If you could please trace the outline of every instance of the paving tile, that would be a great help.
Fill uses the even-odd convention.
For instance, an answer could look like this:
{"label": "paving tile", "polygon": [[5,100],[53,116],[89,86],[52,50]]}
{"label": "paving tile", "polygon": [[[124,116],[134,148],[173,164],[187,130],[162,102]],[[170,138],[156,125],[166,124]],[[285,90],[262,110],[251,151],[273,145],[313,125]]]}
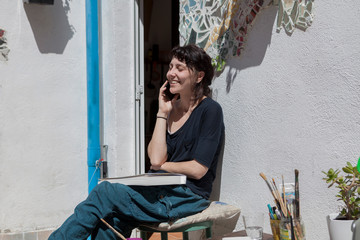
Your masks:
{"label": "paving tile", "polygon": [[24,240],[23,233],[16,233],[12,234],[6,233],[8,234],[0,234],[0,240]]}
{"label": "paving tile", "polygon": [[181,240],[183,239],[182,234],[181,232],[171,232],[173,233],[168,233],[168,240]]}
{"label": "paving tile", "polygon": [[43,231],[39,231],[38,234],[38,240],[47,240],[51,234],[54,230],[45,230]]}
{"label": "paving tile", "polygon": [[41,231],[36,231],[20,233],[12,233],[10,232],[0,233],[0,240],[46,240],[48,239],[50,235],[54,230],[39,230]]}
{"label": "paving tile", "polygon": [[25,233],[24,234],[24,238],[22,239],[27,240],[37,240],[37,237],[38,233],[36,232],[27,232]]}
{"label": "paving tile", "polygon": [[3,234],[0,234],[0,240],[9,240],[10,239],[7,235]]}
{"label": "paving tile", "polygon": [[[172,232],[168,233],[168,240],[180,240],[184,239],[182,237],[182,233],[180,232]],[[161,240],[161,236],[160,233],[153,233],[151,237],[150,236],[149,240]]]}

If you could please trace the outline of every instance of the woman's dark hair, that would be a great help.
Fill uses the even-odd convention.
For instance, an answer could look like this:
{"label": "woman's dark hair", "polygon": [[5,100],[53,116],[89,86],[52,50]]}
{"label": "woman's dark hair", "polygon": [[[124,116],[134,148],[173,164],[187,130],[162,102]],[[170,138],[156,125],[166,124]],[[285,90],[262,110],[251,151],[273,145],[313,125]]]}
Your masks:
{"label": "woman's dark hair", "polygon": [[201,82],[195,85],[194,89],[193,89],[195,97],[195,102],[199,99],[204,96],[208,96],[211,91],[209,87],[211,85],[214,74],[214,68],[211,63],[211,58],[204,50],[193,44],[182,46],[178,46],[173,48],[169,55],[170,59],[174,58],[174,57],[180,61],[185,63],[190,70],[197,72],[203,71],[205,74]]}

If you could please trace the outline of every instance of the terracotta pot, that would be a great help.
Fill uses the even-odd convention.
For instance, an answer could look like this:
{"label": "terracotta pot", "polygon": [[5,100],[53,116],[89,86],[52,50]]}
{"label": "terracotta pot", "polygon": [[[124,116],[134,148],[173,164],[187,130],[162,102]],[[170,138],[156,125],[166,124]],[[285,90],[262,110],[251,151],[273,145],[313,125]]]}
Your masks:
{"label": "terracotta pot", "polygon": [[352,236],[353,234],[351,228],[351,226],[353,222],[353,220],[338,220],[334,219],[339,215],[335,213],[327,216],[327,221],[330,238],[330,240],[352,240]]}

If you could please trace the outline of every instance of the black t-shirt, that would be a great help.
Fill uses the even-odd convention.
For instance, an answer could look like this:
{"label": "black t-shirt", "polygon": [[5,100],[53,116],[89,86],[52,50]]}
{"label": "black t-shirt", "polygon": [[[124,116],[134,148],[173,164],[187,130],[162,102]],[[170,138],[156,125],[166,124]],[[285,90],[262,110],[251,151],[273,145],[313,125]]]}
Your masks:
{"label": "black t-shirt", "polygon": [[208,167],[208,171],[201,179],[197,180],[188,178],[186,185],[195,193],[208,199],[212,189],[212,184],[216,176],[216,171],[219,154],[223,143],[224,133],[223,115],[221,106],[216,102],[210,98],[205,98],[193,111],[188,119],[180,129],[171,134],[168,131],[166,135],[168,158],[168,162],[176,162],[187,161],[195,159],[199,163]]}

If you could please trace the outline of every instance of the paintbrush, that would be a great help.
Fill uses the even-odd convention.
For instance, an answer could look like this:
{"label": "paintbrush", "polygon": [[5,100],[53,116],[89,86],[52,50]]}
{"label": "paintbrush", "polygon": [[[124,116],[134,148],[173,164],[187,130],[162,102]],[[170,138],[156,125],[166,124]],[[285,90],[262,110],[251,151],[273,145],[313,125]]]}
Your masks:
{"label": "paintbrush", "polygon": [[280,205],[280,203],[275,197],[274,201],[276,206],[279,211],[281,217],[285,217],[285,216]]}
{"label": "paintbrush", "polygon": [[299,172],[296,168],[295,170],[295,218],[299,218],[300,216],[300,209],[299,192]]}
{"label": "paintbrush", "polygon": [[266,177],[264,173],[260,173],[260,176],[264,179],[266,183],[274,198],[277,199],[274,193],[274,191],[271,186]]}
{"label": "paintbrush", "polygon": [[274,187],[275,190],[278,191],[278,189],[275,182],[274,178],[272,178],[272,180]]}
{"label": "paintbrush", "polygon": [[271,183],[274,190],[275,194],[277,198],[280,203],[283,202],[280,200],[282,200],[278,190],[276,186],[276,184],[274,178],[272,178],[272,182]]}
{"label": "paintbrush", "polygon": [[108,223],[103,219],[101,218],[100,220],[109,228],[120,238],[123,240],[126,240],[126,238],[119,232],[115,229]]}
{"label": "paintbrush", "polygon": [[284,177],[282,174],[282,184],[283,198],[284,203],[285,207],[286,208],[287,208],[286,201],[285,188],[284,181]]}
{"label": "paintbrush", "polygon": [[286,211],[284,211],[284,208],[282,203],[281,198],[278,197],[278,193],[279,192],[275,191],[276,186],[272,186],[271,184],[272,183],[268,181],[264,173],[260,173],[260,175],[265,181],[267,185],[270,190],[273,197],[276,205],[281,213],[281,215],[285,217],[287,216]]}
{"label": "paintbrush", "polygon": [[286,207],[285,207],[283,199],[282,199],[279,191],[277,187],[276,188],[276,184],[274,178],[272,178],[273,183],[272,181],[272,183],[275,190],[275,194],[277,197],[277,198],[280,203],[281,209],[284,214],[285,217],[287,217],[287,214]]}
{"label": "paintbrush", "polygon": [[[282,214],[285,218],[288,215],[285,206],[284,208],[284,204],[278,190],[274,190],[277,189],[276,185],[272,186],[271,187],[271,182],[268,181],[264,173],[260,173],[260,175],[265,181],[274,198],[275,202],[278,207],[278,208],[282,213]],[[275,182],[273,179],[274,184],[275,183]]]}
{"label": "paintbrush", "polygon": [[293,222],[292,216],[290,214],[290,218],[291,232],[291,239],[294,240],[295,240],[295,236]]}

